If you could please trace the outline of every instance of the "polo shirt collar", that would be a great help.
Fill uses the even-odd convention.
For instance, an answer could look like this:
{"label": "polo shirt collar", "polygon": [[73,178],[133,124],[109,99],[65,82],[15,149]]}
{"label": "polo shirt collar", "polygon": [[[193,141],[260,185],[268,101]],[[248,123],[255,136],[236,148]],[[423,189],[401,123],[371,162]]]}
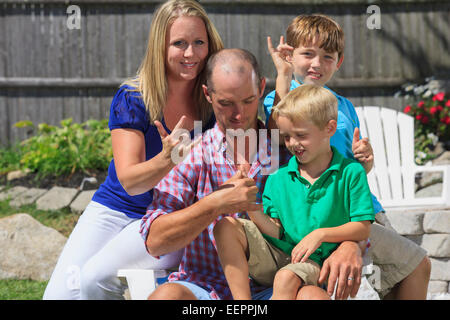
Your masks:
{"label": "polo shirt collar", "polygon": [[[337,150],[335,147],[331,146],[332,152],[333,152],[333,156],[329,167],[321,174],[323,175],[328,172],[335,171],[339,171],[344,158],[343,157]],[[288,163],[288,171],[289,173],[293,173],[297,175],[299,175],[297,158],[294,156],[292,156]]]}

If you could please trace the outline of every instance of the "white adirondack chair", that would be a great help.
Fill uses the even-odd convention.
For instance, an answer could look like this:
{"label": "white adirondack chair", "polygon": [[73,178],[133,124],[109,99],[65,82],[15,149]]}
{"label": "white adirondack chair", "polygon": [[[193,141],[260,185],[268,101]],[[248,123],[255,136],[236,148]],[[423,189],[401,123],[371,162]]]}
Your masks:
{"label": "white adirondack chair", "polygon": [[[371,190],[377,197],[384,208],[420,206],[450,206],[450,165],[431,166],[417,166],[414,160],[414,121],[413,117],[391,109],[372,106],[356,107],[356,109],[360,122],[361,136],[369,138],[374,154],[374,167],[368,175],[368,180]],[[443,186],[441,195],[437,197],[421,198],[415,198],[415,175],[419,172],[442,172],[443,178]]]}

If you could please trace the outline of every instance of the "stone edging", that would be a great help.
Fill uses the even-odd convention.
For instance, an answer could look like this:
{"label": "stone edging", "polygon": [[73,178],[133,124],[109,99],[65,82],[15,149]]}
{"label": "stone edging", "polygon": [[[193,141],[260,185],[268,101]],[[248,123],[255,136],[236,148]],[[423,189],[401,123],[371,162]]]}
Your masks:
{"label": "stone edging", "polygon": [[23,205],[36,204],[36,208],[40,210],[60,210],[64,208],[69,207],[72,212],[77,214],[81,214],[87,206],[96,190],[80,191],[74,188],[52,187],[50,190],[37,188],[28,188],[20,186],[16,186],[3,191],[4,187],[0,185],[0,201],[8,199],[10,200],[10,206],[17,208]]}

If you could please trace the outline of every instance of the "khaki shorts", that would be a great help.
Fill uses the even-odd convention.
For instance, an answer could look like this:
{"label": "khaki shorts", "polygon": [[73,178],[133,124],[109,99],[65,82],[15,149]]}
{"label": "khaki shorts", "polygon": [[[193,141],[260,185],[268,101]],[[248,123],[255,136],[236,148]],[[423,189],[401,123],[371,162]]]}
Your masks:
{"label": "khaki shorts", "polygon": [[426,251],[410,240],[400,235],[394,231],[386,228],[374,222],[371,227],[370,238],[370,247],[368,252],[372,259],[375,267],[374,272],[369,278],[369,282],[382,298],[398,283],[414,271],[415,269],[426,256]]}
{"label": "khaki shorts", "polygon": [[317,285],[320,271],[320,266],[313,261],[308,259],[305,263],[290,263],[291,257],[273,245],[266,241],[257,227],[251,220],[243,219],[238,219],[244,227],[249,247],[249,255],[248,262],[250,275],[253,280],[262,285],[269,287],[273,286],[273,281],[276,273],[280,270],[286,269],[291,271],[300,277],[303,281],[305,285]]}

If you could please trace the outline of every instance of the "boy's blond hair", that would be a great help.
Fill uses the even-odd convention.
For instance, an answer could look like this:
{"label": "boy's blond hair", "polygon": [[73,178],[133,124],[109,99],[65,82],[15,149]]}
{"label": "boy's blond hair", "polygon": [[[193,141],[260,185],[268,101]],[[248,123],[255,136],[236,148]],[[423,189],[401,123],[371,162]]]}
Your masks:
{"label": "boy's blond hair", "polygon": [[295,122],[299,120],[310,121],[320,129],[324,129],[330,120],[334,120],[337,121],[338,112],[337,108],[338,104],[337,98],[328,90],[320,86],[308,84],[305,84],[290,91],[273,109],[272,114],[274,120],[277,120],[279,116],[287,117],[290,121]]}
{"label": "boy's blond hair", "polygon": [[344,52],[344,33],[339,24],[326,15],[316,14],[310,15],[302,15],[298,16],[292,20],[286,31],[286,40],[287,44],[297,49],[301,45],[310,45],[316,36],[318,37],[318,46],[326,51],[330,53],[334,52],[338,53],[339,60]]}

